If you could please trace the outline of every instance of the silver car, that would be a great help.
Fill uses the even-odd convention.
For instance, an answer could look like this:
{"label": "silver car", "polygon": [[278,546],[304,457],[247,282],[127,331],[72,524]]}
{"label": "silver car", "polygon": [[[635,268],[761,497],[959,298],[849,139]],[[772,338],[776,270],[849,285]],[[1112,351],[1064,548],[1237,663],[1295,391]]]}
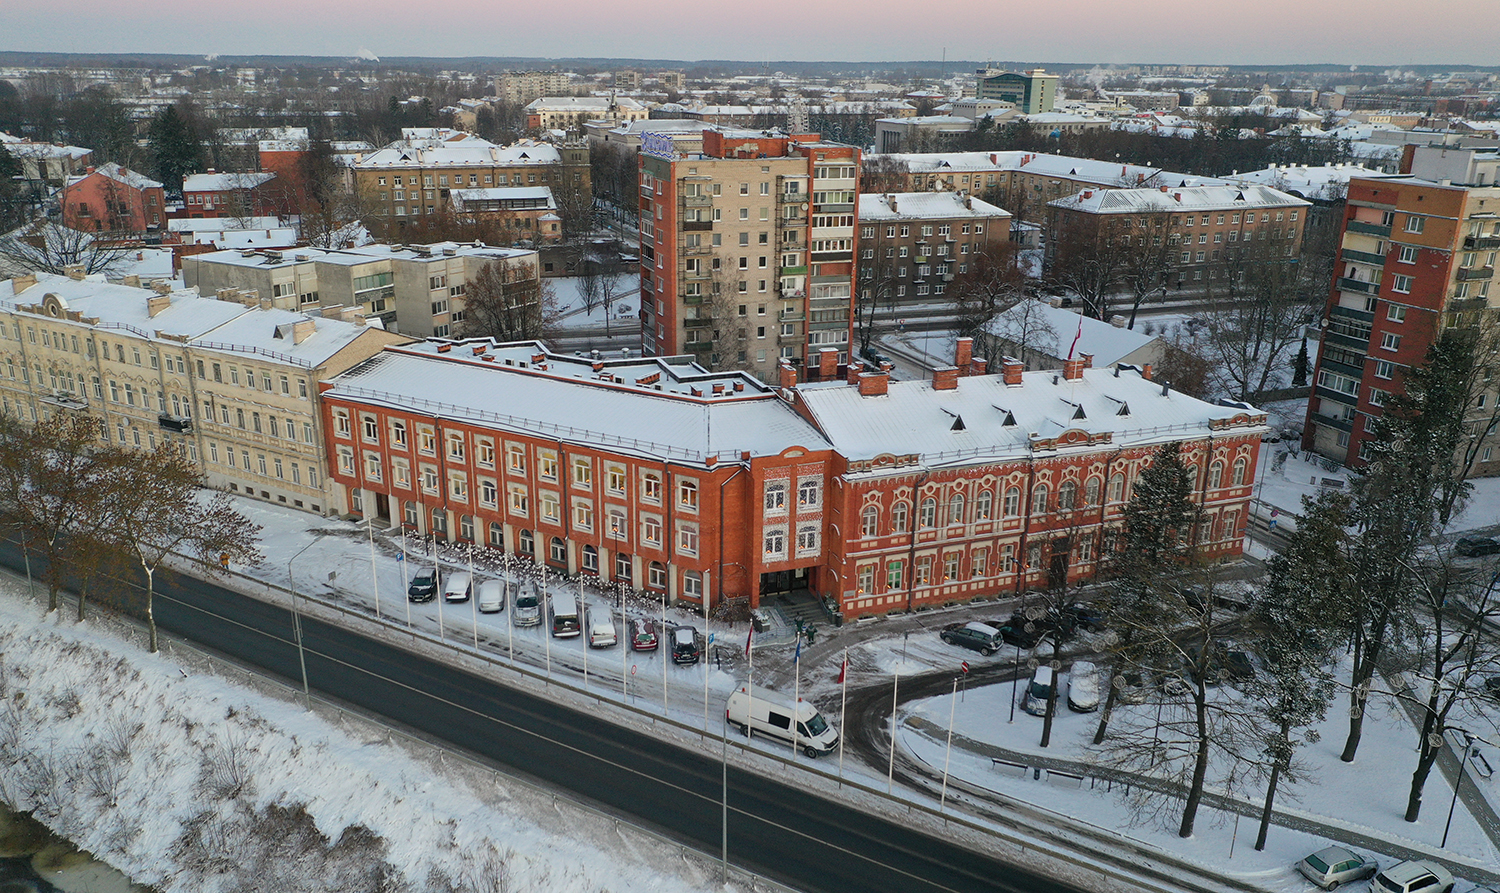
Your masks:
{"label": "silver car", "polygon": [[1325,890],[1332,890],[1345,883],[1368,879],[1376,873],[1378,867],[1375,861],[1364,857],[1338,846],[1330,846],[1306,857],[1297,864],[1296,869],[1310,881]]}

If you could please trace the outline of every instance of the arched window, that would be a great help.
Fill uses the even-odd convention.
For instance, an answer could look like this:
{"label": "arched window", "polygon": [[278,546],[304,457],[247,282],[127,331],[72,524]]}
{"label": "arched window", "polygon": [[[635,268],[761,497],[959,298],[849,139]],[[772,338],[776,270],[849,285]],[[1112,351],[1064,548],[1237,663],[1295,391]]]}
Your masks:
{"label": "arched window", "polygon": [[1243,486],[1246,482],[1248,463],[1244,457],[1236,458],[1233,468],[1233,486]]}
{"label": "arched window", "polygon": [[503,549],[504,543],[504,536],[503,525],[497,522],[491,522],[488,527],[488,540],[491,547]]}
{"label": "arched window", "polygon": [[862,535],[865,537],[873,537],[878,535],[878,531],[879,511],[877,506],[872,505],[866,507],[862,513]]}
{"label": "arched window", "polygon": [[919,528],[926,527],[928,528],[936,526],[936,499],[928,496],[921,504],[920,512],[918,522]]}
{"label": "arched window", "polygon": [[518,535],[518,546],[520,554],[534,557],[535,553],[534,537],[530,530],[522,529]]}
{"label": "arched window", "polygon": [[630,555],[622,553],[616,553],[615,560],[615,578],[629,585],[633,585],[633,561]]}
{"label": "arched window", "polygon": [[1099,504],[1101,485],[1099,477],[1092,477],[1086,482],[1085,489],[1085,505],[1090,506],[1094,506]]}
{"label": "arched window", "polygon": [[1216,461],[1211,464],[1208,475],[1207,487],[1210,489],[1217,489],[1222,486],[1223,472],[1223,466],[1222,462]]}
{"label": "arched window", "polygon": [[567,552],[565,542],[560,538],[555,536],[551,538],[549,545],[549,561],[556,563],[565,563],[567,559]]}
{"label": "arched window", "polygon": [[1077,482],[1069,480],[1060,485],[1058,495],[1058,507],[1059,511],[1071,511],[1076,507],[1077,493]]}
{"label": "arched window", "polygon": [[416,503],[411,501],[405,501],[403,505],[403,516],[405,524],[409,527],[416,528],[419,522],[420,514]]}
{"label": "arched window", "polygon": [[1124,497],[1124,476],[1120,473],[1116,473],[1110,479],[1108,490],[1108,502],[1115,503],[1123,501]]}
{"label": "arched window", "polygon": [[666,588],[667,577],[665,565],[658,561],[651,561],[648,567],[648,573],[647,586],[653,589],[662,590]]}
{"label": "arched window", "polygon": [[596,548],[591,545],[584,545],[582,552],[582,564],[583,570],[598,574],[598,553]]}
{"label": "arched window", "polygon": [[431,515],[432,520],[431,529],[434,535],[440,535],[446,537],[446,511],[439,507],[433,509]]}
{"label": "arched window", "polygon": [[472,542],[474,538],[474,528],[473,517],[466,515],[461,515],[460,520],[460,538],[467,541]]}
{"label": "arched window", "polygon": [[976,496],[975,513],[975,521],[985,521],[990,520],[992,511],[992,493],[987,490],[983,490]]}
{"label": "arched window", "polygon": [[1019,506],[1020,490],[1016,487],[1011,487],[1006,490],[1003,505],[1003,512],[1005,517],[1015,517],[1019,515]]}
{"label": "arched window", "polygon": [[964,523],[965,517],[965,500],[962,494],[954,493],[950,499],[948,515],[948,524],[960,524]]}
{"label": "arched window", "polygon": [[1046,514],[1048,509],[1049,490],[1046,484],[1037,484],[1033,491],[1031,503],[1031,513],[1034,515]]}
{"label": "arched window", "polygon": [[892,508],[892,528],[894,533],[903,533],[908,532],[909,526],[909,504],[905,502],[898,502]]}

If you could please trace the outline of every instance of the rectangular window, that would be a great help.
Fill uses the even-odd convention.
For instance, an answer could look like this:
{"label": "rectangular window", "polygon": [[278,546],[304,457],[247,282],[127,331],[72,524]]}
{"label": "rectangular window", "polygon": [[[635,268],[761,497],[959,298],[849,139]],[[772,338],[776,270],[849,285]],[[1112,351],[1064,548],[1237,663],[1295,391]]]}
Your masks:
{"label": "rectangular window", "polygon": [[682,555],[697,556],[699,547],[699,531],[697,523],[679,522],[677,534],[677,551]]}
{"label": "rectangular window", "polygon": [[1396,274],[1393,278],[1392,285],[1392,290],[1397,293],[1404,294],[1409,294],[1412,282],[1412,277],[1400,274]]}
{"label": "rectangular window", "polygon": [[683,509],[691,511],[697,511],[699,504],[698,484],[694,479],[680,479],[678,483],[678,505]]}
{"label": "rectangular window", "polygon": [[587,458],[578,457],[573,460],[573,471],[572,480],[574,485],[592,489],[592,472],[591,461]]}
{"label": "rectangular window", "polygon": [[539,453],[539,475],[543,480],[556,481],[558,477],[558,461],[556,451],[542,450]]}
{"label": "rectangular window", "polygon": [[1401,246],[1398,255],[1398,262],[1405,264],[1416,264],[1419,250],[1414,246]]}
{"label": "rectangular window", "polygon": [[1409,233],[1423,233],[1425,226],[1425,218],[1418,215],[1409,215],[1406,221],[1404,229]]}

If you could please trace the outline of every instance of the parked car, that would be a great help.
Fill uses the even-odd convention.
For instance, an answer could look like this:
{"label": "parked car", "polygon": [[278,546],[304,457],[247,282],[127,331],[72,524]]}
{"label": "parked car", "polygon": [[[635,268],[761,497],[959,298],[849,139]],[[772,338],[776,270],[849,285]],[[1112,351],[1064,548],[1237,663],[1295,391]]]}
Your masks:
{"label": "parked car", "polygon": [[444,601],[449,602],[463,602],[468,601],[471,595],[471,575],[466,572],[455,572],[448,575],[443,588]]}
{"label": "parked car", "polygon": [[1425,860],[1411,860],[1402,862],[1375,874],[1370,886],[1371,893],[1449,893],[1454,885],[1454,878],[1448,870],[1437,863]]}
{"label": "parked car", "polygon": [[425,567],[418,570],[409,582],[408,593],[409,599],[413,602],[424,602],[429,601],[436,597],[440,583],[440,574],[436,567]]}
{"label": "parked car", "polygon": [[1001,631],[989,625],[978,622],[971,622],[964,624],[949,624],[940,633],[941,640],[951,645],[957,645],[977,651],[986,656],[994,654],[1002,645]]}
{"label": "parked car", "polygon": [[730,695],[726,705],[726,720],[743,734],[752,735],[756,733],[796,744],[808,758],[831,753],[838,748],[839,735],[812,704],[804,700],[794,701],[790,698],[763,688],[749,689],[743,687]]}
{"label": "parked car", "polygon": [[610,608],[591,605],[587,608],[588,644],[592,648],[614,647],[617,643],[617,634]]}
{"label": "parked car", "polygon": [[477,590],[477,610],[482,613],[496,613],[504,611],[505,607],[504,590],[502,581],[495,579],[487,579],[480,583]]}
{"label": "parked car", "polygon": [[690,626],[679,626],[672,629],[671,635],[672,647],[672,662],[679,664],[696,664],[700,658],[700,653],[697,641],[697,632],[695,628]]}
{"label": "parked car", "polygon": [[1065,617],[1070,617],[1077,628],[1092,632],[1098,632],[1103,630],[1105,626],[1105,614],[1098,609],[1079,603],[1062,608],[1062,612]]}
{"label": "parked car", "polygon": [[629,621],[629,632],[631,648],[636,651],[655,651],[659,647],[654,622],[647,618],[636,618]]}
{"label": "parked car", "polygon": [[1040,625],[1028,620],[1017,613],[1007,620],[998,623],[992,621],[989,625],[999,628],[1004,644],[1027,649],[1034,647],[1040,640],[1044,632]]}
{"label": "parked car", "polygon": [[512,624],[521,627],[535,626],[541,624],[542,614],[540,600],[535,589],[529,589],[524,592],[518,591],[515,600],[515,611],[512,618]]}
{"label": "parked car", "polygon": [[1457,540],[1454,547],[1454,554],[1465,557],[1476,557],[1500,554],[1500,541],[1489,537],[1462,537]]}
{"label": "parked car", "polygon": [[1086,661],[1075,661],[1070,670],[1067,702],[1070,709],[1076,712],[1090,712],[1098,709],[1100,700],[1100,674],[1098,669],[1093,663]]}
{"label": "parked car", "polygon": [[1491,697],[1500,698],[1500,675],[1492,675],[1485,678],[1483,684],[1485,693]]}
{"label": "parked car", "polygon": [[1056,680],[1054,672],[1049,666],[1039,666],[1034,672],[1033,679],[1026,687],[1023,699],[1022,707],[1025,712],[1033,715],[1042,716],[1046,714],[1048,701],[1053,697],[1053,690]]}
{"label": "parked car", "polygon": [[1316,885],[1326,890],[1332,890],[1345,883],[1371,878],[1379,867],[1374,860],[1364,857],[1338,846],[1330,846],[1308,856],[1296,865],[1297,870]]}
{"label": "parked car", "polygon": [[1224,666],[1225,671],[1230,678],[1237,681],[1242,681],[1253,679],[1255,675],[1254,666],[1247,652],[1236,650],[1226,651]]}

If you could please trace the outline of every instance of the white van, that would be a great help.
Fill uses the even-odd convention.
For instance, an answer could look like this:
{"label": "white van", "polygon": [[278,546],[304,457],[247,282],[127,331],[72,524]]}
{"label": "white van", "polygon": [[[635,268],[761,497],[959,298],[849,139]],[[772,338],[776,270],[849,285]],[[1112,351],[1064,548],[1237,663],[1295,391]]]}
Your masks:
{"label": "white van", "polygon": [[504,593],[502,581],[497,579],[486,579],[479,584],[477,591],[477,610],[482,613],[496,613],[504,611],[505,607]]}
{"label": "white van", "polygon": [[726,708],[726,718],[730,724],[741,732],[759,733],[788,742],[793,740],[793,720],[795,716],[795,733],[797,746],[809,757],[832,753],[838,746],[839,736],[813,705],[803,700],[795,701],[771,690],[755,689],[752,695],[745,686],[729,696]]}
{"label": "white van", "polygon": [[466,572],[453,572],[447,576],[444,582],[443,597],[445,602],[463,602],[469,600],[471,593],[471,575]]}
{"label": "white van", "polygon": [[515,610],[511,621],[517,626],[523,627],[538,626],[541,622],[541,611],[540,602],[537,592],[534,588],[529,588],[523,592],[518,592],[515,599]]}
{"label": "white van", "polygon": [[588,645],[593,648],[603,648],[616,646],[618,640],[615,627],[610,609],[606,607],[589,606],[587,610],[588,632]]}
{"label": "white van", "polygon": [[567,638],[576,637],[581,634],[581,627],[577,604],[573,595],[560,593],[551,597],[550,611],[551,615],[552,636],[558,638]]}

